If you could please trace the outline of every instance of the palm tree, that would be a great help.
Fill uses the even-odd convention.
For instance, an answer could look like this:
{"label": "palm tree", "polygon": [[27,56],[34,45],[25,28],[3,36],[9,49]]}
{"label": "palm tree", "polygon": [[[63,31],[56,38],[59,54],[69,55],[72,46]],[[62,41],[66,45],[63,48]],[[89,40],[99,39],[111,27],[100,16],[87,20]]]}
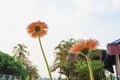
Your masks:
{"label": "palm tree", "polygon": [[29,80],[33,80],[33,78],[36,79],[40,76],[39,75],[37,71],[39,70],[35,67],[37,66],[32,65],[28,65],[30,66],[27,66],[27,71],[29,78]]}
{"label": "palm tree", "polygon": [[[69,72],[71,71],[68,71],[67,67],[68,69],[70,67],[68,61],[70,53],[69,55],[69,49],[73,43],[75,41],[73,39],[69,39],[68,41],[61,40],[63,41],[59,42],[61,43],[57,45],[59,46],[55,47],[55,53],[54,51],[55,55],[55,61],[52,67],[51,66],[51,71],[54,71],[58,68],[60,68],[60,73],[59,71],[60,74],[59,79],[61,79],[61,74],[63,74],[67,76],[68,78],[69,76],[68,77],[69,74],[65,72]],[[67,69],[67,71],[65,70]]]}
{"label": "palm tree", "polygon": [[13,51],[14,55],[13,56],[16,60],[21,62],[24,66],[26,68],[26,72],[29,77],[29,80],[32,80],[34,78],[38,78],[39,76],[40,75],[36,72],[38,71],[36,67],[32,65],[32,63],[27,57],[29,54],[30,53],[26,50],[27,48],[28,47],[23,44],[16,44],[18,45],[14,47]]}
{"label": "palm tree", "polygon": [[15,59],[21,62],[22,63],[27,59],[27,55],[29,55],[29,52],[25,49],[28,47],[23,44],[16,44],[18,45],[14,47],[12,52],[13,52],[14,55],[13,55]]}

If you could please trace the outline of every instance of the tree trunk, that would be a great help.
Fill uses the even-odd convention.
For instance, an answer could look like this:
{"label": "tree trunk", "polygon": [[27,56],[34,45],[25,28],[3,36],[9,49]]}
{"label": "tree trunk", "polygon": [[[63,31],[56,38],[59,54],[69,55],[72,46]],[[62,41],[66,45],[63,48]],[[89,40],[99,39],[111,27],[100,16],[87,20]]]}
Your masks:
{"label": "tree trunk", "polygon": [[30,72],[29,76],[29,80],[32,80],[32,74]]}

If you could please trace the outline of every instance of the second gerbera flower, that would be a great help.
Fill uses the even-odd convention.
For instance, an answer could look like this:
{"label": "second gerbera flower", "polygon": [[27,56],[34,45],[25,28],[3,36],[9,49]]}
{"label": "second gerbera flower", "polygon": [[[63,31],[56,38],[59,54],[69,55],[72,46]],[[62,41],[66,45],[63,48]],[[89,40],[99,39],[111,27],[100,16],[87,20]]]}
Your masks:
{"label": "second gerbera flower", "polygon": [[78,53],[82,51],[84,49],[92,50],[96,48],[98,45],[99,44],[97,40],[93,39],[89,38],[91,39],[83,40],[82,41],[75,43],[77,44],[72,45],[71,49],[70,47],[70,52],[74,53]]}

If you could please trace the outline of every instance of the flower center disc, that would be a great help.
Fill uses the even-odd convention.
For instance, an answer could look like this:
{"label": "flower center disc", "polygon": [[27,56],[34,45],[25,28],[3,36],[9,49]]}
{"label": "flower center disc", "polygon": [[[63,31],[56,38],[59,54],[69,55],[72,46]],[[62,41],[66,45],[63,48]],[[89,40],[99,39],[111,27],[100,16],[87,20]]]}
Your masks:
{"label": "flower center disc", "polygon": [[35,29],[36,32],[40,32],[41,29],[40,26],[36,26]]}

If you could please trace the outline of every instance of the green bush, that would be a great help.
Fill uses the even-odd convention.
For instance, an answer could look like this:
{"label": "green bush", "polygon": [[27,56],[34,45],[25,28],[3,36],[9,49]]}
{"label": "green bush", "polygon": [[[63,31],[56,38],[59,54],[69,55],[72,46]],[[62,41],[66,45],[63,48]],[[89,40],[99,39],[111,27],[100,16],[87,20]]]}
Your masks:
{"label": "green bush", "polygon": [[[86,61],[77,61],[79,62],[75,63],[76,69],[75,70],[78,74],[78,79],[83,80],[89,80],[90,76],[89,78],[89,74],[88,67]],[[103,65],[100,61],[94,60],[95,61],[91,61],[91,67],[93,72],[94,80],[100,80],[104,79],[105,80],[104,72]]]}
{"label": "green bush", "polygon": [[20,62],[16,61],[15,61],[13,57],[7,54],[0,51],[0,74],[5,74],[18,76],[22,76],[22,80],[24,80],[26,72],[25,69]]}

